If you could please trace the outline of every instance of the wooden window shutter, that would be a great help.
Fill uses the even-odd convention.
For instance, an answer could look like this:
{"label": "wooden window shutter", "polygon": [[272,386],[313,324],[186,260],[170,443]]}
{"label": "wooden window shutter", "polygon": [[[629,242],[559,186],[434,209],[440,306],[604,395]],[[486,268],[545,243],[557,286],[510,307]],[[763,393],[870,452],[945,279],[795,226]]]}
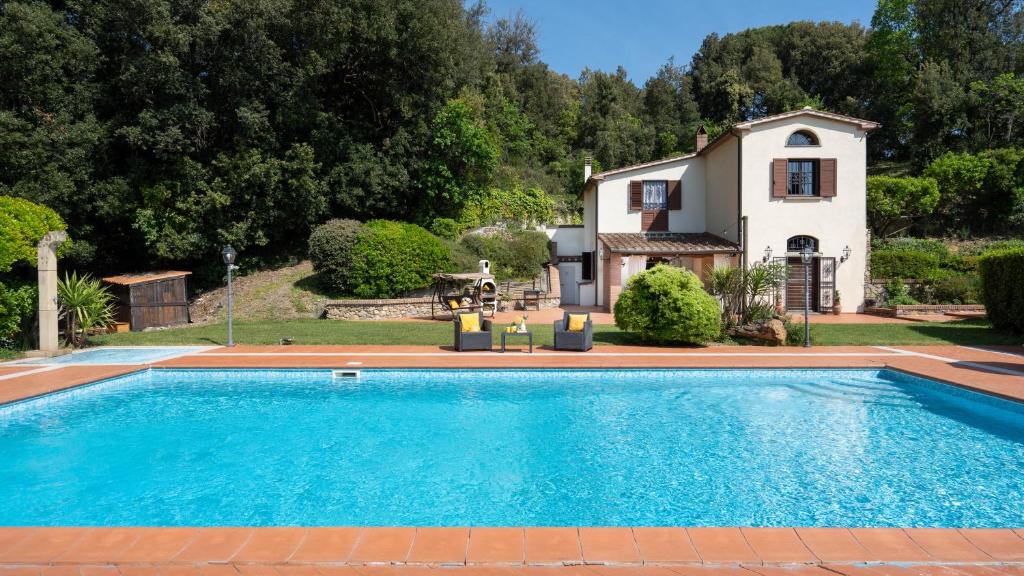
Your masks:
{"label": "wooden window shutter", "polygon": [[837,184],[836,159],[820,159],[820,165],[819,188],[821,197],[835,197]]}
{"label": "wooden window shutter", "polygon": [[772,196],[776,198],[784,198],[788,196],[788,159],[773,159],[772,184]]}
{"label": "wooden window shutter", "polygon": [[640,211],[643,207],[643,186],[642,181],[629,181],[629,211]]}
{"label": "wooden window shutter", "polygon": [[668,210],[682,210],[682,190],[680,181],[668,181]]}

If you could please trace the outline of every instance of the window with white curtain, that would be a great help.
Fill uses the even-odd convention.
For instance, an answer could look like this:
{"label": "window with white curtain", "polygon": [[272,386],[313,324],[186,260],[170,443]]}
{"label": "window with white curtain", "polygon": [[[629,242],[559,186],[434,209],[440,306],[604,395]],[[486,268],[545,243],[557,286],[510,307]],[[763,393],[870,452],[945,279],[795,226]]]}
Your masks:
{"label": "window with white curtain", "polygon": [[664,210],[668,208],[667,187],[667,181],[643,181],[643,210]]}

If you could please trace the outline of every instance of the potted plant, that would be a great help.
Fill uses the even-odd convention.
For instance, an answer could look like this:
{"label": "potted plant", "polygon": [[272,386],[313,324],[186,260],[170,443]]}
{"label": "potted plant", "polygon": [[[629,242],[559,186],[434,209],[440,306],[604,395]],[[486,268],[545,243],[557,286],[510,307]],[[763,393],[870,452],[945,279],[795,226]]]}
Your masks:
{"label": "potted plant", "polygon": [[841,314],[841,296],[840,292],[836,289],[834,297],[834,301],[832,309],[833,315],[837,315]]}

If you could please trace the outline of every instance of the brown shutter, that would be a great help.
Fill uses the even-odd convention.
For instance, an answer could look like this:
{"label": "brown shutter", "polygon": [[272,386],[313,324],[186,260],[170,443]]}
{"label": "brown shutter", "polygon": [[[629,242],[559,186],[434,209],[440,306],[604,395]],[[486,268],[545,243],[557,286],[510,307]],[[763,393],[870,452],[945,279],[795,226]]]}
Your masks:
{"label": "brown shutter", "polygon": [[772,184],[772,196],[776,198],[784,198],[788,196],[788,159],[773,159]]}
{"label": "brown shutter", "polygon": [[668,181],[668,210],[682,210],[682,196],[681,181]]}
{"label": "brown shutter", "polygon": [[629,211],[638,211],[642,210],[643,204],[643,188],[642,181],[629,181]]}
{"label": "brown shutter", "polygon": [[821,197],[836,197],[837,171],[836,159],[820,159],[820,175],[819,188]]}

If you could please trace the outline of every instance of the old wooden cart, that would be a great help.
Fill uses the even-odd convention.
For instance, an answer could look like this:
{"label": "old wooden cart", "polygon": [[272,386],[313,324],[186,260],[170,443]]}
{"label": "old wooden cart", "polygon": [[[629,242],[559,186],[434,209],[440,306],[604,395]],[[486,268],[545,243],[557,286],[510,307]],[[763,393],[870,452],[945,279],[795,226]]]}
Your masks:
{"label": "old wooden cart", "polygon": [[433,275],[434,283],[431,305],[431,316],[435,319],[438,309],[452,315],[459,311],[470,311],[479,310],[486,313],[489,308],[493,318],[497,307],[497,288],[492,275],[488,273],[439,273]]}
{"label": "old wooden cart", "polygon": [[101,279],[110,289],[118,301],[115,317],[116,322],[128,322],[131,331],[140,331],[146,328],[169,326],[188,323],[190,319],[187,298],[187,278],[192,272],[176,271],[160,271],[118,275]]}

